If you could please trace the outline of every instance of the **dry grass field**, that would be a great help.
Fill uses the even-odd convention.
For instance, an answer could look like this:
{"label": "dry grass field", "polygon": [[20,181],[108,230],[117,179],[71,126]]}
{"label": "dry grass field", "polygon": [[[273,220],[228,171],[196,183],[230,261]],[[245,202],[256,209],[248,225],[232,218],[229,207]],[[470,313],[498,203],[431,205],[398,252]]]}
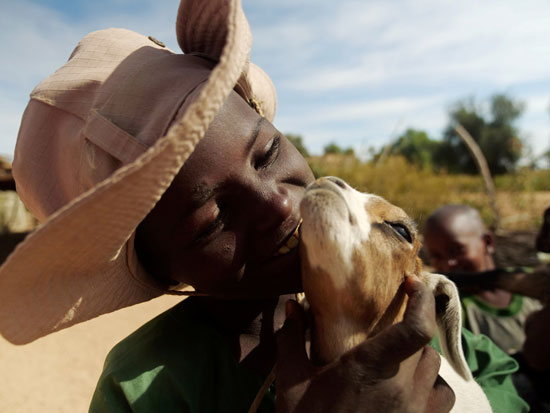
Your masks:
{"label": "dry grass field", "polygon": [[[483,181],[480,176],[454,175],[443,172],[436,173],[426,170],[422,170],[399,157],[389,158],[378,164],[361,162],[353,156],[326,155],[321,157],[310,157],[309,162],[316,176],[333,175],[341,177],[359,190],[377,194],[382,196],[391,202],[401,207],[416,220],[421,228],[426,216],[439,206],[452,203],[464,203],[478,209],[489,227],[493,222],[493,215]],[[540,226],[544,209],[550,205],[550,169],[539,171],[521,171],[513,175],[498,176],[494,179],[496,188],[496,200],[500,218],[500,231],[519,230],[535,230]]]}

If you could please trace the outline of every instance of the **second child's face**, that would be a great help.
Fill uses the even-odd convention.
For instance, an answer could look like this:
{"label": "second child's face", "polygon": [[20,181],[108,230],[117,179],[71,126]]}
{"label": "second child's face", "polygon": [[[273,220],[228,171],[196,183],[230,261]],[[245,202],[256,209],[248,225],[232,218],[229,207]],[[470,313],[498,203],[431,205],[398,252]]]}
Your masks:
{"label": "second child's face", "polygon": [[288,140],[269,122],[261,117],[233,92],[196,148],[157,205],[140,226],[136,234],[136,249],[146,268],[157,277],[184,282],[205,293],[229,297],[253,297],[274,296],[299,290],[301,285],[298,249],[293,242],[288,242],[300,222],[299,204],[306,186],[313,181],[313,175],[305,160]]}
{"label": "second child's face", "polygon": [[456,219],[447,222],[445,226],[438,228],[430,228],[424,234],[424,244],[430,257],[430,261],[435,271],[446,272],[458,271],[465,272],[475,272],[488,270],[489,247],[487,238],[467,225],[465,225]]}

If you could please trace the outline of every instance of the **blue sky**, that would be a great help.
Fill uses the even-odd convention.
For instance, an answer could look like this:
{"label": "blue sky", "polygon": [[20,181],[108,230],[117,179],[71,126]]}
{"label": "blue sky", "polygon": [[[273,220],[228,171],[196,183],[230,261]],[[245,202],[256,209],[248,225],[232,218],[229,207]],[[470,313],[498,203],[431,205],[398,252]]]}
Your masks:
{"label": "blue sky", "polygon": [[[389,142],[409,127],[426,130],[432,138],[439,138],[447,122],[447,109],[452,102],[470,95],[484,101],[493,94],[504,92],[526,103],[526,111],[518,123],[523,136],[536,154],[550,149],[550,2],[543,0],[510,1],[506,0],[463,0],[459,2],[444,0],[339,0],[243,0],[243,6],[251,26],[254,39],[252,59],[270,75],[278,90],[278,113],[274,123],[282,132],[301,134],[309,150],[319,154],[327,143],[335,142],[344,147],[352,147],[360,154],[365,154],[370,146],[379,147]],[[178,51],[174,26],[178,0],[13,1],[1,0],[2,4],[0,19],[0,52],[3,57],[0,69],[0,152],[11,157],[21,117],[31,91],[35,85],[64,63],[80,38],[90,31],[111,27],[124,27],[163,40],[173,51]]]}

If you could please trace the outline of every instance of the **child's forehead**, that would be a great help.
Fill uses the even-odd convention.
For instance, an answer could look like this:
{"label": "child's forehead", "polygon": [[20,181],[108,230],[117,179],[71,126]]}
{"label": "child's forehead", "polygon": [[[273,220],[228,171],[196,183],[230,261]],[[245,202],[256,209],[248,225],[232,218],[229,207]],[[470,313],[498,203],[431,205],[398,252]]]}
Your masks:
{"label": "child's forehead", "polygon": [[470,213],[466,212],[458,212],[450,216],[447,220],[447,225],[449,229],[452,233],[463,234],[469,234],[469,233],[481,235],[485,230],[484,224],[474,215]]}
{"label": "child's forehead", "polygon": [[457,216],[450,220],[446,228],[440,232],[439,242],[443,241],[444,244],[451,244],[463,247],[473,247],[478,244],[482,237],[484,230],[475,220],[471,220],[463,216]]}
{"label": "child's forehead", "polygon": [[444,239],[450,241],[458,241],[465,242],[472,238],[476,238],[482,235],[484,231],[484,226],[468,214],[462,213],[450,214],[440,215],[435,219],[428,222],[425,229],[424,236],[427,239],[433,238]]}

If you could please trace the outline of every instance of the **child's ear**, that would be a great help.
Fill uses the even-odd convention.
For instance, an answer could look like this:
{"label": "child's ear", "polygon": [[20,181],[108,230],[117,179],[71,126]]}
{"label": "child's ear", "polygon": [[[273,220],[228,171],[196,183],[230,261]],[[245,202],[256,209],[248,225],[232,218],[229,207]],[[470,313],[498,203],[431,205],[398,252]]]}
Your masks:
{"label": "child's ear", "polygon": [[491,232],[487,232],[482,235],[482,238],[485,244],[487,252],[488,253],[492,255],[495,251],[495,245],[494,236]]}

